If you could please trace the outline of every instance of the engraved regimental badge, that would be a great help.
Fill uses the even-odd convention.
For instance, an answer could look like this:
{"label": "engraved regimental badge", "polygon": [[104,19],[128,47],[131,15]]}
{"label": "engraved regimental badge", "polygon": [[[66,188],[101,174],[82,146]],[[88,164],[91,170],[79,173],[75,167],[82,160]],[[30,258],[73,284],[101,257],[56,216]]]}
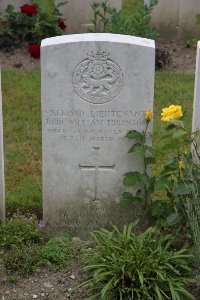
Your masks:
{"label": "engraved regimental badge", "polygon": [[95,104],[102,104],[110,101],[114,99],[120,92],[122,88],[123,84],[123,75],[122,71],[118,65],[110,58],[108,53],[104,52],[100,52],[94,53],[92,52],[87,58],[80,62],[74,71],[73,76],[73,85],[75,90],[79,97],[88,102]]}

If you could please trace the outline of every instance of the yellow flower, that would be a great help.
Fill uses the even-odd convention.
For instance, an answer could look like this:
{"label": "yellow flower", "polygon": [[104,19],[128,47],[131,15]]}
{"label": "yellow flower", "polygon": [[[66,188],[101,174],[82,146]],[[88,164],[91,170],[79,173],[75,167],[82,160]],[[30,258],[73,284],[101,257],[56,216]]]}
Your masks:
{"label": "yellow flower", "polygon": [[162,109],[161,118],[162,116],[161,121],[166,122],[167,122],[173,119],[178,119],[182,117],[183,116],[182,107],[177,105],[170,105],[169,107]]}
{"label": "yellow flower", "polygon": [[150,122],[150,121],[152,118],[152,113],[149,109],[149,111],[146,111],[145,114],[145,118],[146,122]]}
{"label": "yellow flower", "polygon": [[178,165],[179,169],[183,169],[184,167],[184,163],[181,159],[178,163]]}

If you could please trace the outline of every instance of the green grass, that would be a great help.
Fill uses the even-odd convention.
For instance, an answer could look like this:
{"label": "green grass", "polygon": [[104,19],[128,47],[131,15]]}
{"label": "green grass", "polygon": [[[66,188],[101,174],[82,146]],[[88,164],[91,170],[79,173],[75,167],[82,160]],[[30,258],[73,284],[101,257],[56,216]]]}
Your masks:
{"label": "green grass", "polygon": [[6,184],[6,198],[8,206],[15,207],[41,207],[41,124],[40,101],[40,78],[39,71],[4,71],[2,76],[3,94],[4,129],[5,172]]}
{"label": "green grass", "polygon": [[[6,189],[6,202],[8,208],[40,208],[42,203],[41,182],[41,125],[40,92],[40,75],[39,70],[34,71],[16,70],[3,71],[2,77],[3,95],[4,127],[5,163]],[[156,74],[155,91],[154,124],[154,135],[153,140],[155,145],[160,145],[160,139],[164,126],[160,121],[160,115],[161,109],[171,104],[181,104],[185,112],[185,117],[188,128],[191,127],[194,81],[194,76],[190,74],[184,74],[173,72],[159,72]]]}
{"label": "green grass", "polygon": [[194,75],[184,73],[170,72],[156,72],[155,88],[155,92],[154,113],[154,129],[155,127],[154,136],[154,143],[157,144],[159,143],[161,135],[162,135],[165,124],[160,121],[160,115],[162,108],[166,107],[172,104],[182,105],[184,112],[184,119],[183,117],[184,122],[187,127],[187,129],[191,129],[192,115],[193,104],[194,82]]}
{"label": "green grass", "polygon": [[[194,75],[190,74],[173,72],[157,72],[155,80],[155,87],[154,116],[153,123],[154,121],[153,143],[158,149],[162,147],[164,143],[161,138],[164,132],[166,125],[165,123],[161,122],[161,115],[162,108],[167,107],[172,104],[181,105],[184,113],[183,121],[187,129],[191,131],[192,121],[193,100],[194,86]],[[156,174],[161,171],[165,164],[167,160],[174,156],[172,152],[168,152],[168,156],[159,160],[153,168],[153,172]]]}

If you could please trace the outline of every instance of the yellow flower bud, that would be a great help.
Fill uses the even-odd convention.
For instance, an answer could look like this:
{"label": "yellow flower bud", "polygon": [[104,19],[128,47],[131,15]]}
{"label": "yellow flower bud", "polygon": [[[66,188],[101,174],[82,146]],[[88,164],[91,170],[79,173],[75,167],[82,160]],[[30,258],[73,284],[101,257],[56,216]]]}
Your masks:
{"label": "yellow flower bud", "polygon": [[184,167],[184,163],[181,159],[178,163],[178,165],[179,169],[183,169]]}
{"label": "yellow flower bud", "polygon": [[146,122],[150,122],[150,121],[152,118],[152,113],[149,109],[149,111],[146,111],[145,114],[145,118]]}
{"label": "yellow flower bud", "polygon": [[161,121],[166,122],[168,122],[173,119],[178,119],[182,117],[183,116],[182,107],[177,105],[170,105],[169,107],[162,109],[161,118],[162,116]]}
{"label": "yellow flower bud", "polygon": [[186,156],[188,153],[188,148],[186,147],[185,146],[183,151]]}

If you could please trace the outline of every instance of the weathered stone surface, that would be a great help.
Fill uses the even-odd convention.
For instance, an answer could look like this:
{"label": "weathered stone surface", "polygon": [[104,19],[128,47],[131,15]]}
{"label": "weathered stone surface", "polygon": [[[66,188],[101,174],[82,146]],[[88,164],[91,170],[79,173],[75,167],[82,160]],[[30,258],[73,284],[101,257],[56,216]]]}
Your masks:
{"label": "weathered stone surface", "polygon": [[127,132],[132,129],[145,130],[144,110],[153,109],[154,69],[154,60],[155,50],[153,41],[134,37],[108,34],[84,34],[58,37],[44,40],[41,47],[42,91],[43,145],[43,194],[45,223],[66,228],[79,236],[93,229],[108,225],[112,223],[121,226],[126,223],[132,221],[140,215],[139,208],[130,206],[121,207],[119,203],[121,194],[124,190],[123,183],[123,174],[129,171],[138,170],[143,170],[143,164],[138,158],[131,154],[127,154],[132,142],[124,137]]}
{"label": "weathered stone surface", "polygon": [[200,40],[197,45],[197,49],[196,64],[195,84],[194,98],[193,107],[193,117],[192,130],[195,131],[199,129],[200,131]]}
{"label": "weathered stone surface", "polygon": [[[96,1],[88,0],[68,0],[68,3],[61,7],[60,10],[63,15],[64,18],[66,18],[66,22],[68,25],[68,33],[80,33],[89,32],[89,30],[93,30],[93,24],[91,20],[93,19],[93,11],[91,7],[91,3],[96,2],[96,3],[100,2],[101,4],[102,0],[94,0]],[[108,5],[117,9],[118,10],[120,10],[122,5],[122,0],[109,0],[107,3]],[[61,1],[59,0],[55,0],[55,3],[59,3]]]}
{"label": "weathered stone surface", "polygon": [[[200,26],[196,24],[195,19],[196,14],[200,12],[200,2],[197,0],[166,0],[159,0],[158,4],[154,8],[152,14],[152,19],[151,24],[160,30],[161,37],[164,37],[172,39],[173,38],[185,39],[190,38],[199,37],[200,33]],[[149,4],[151,0],[144,0],[144,3]]]}
{"label": "weathered stone surface", "polygon": [[5,190],[4,171],[4,160],[3,143],[3,122],[2,107],[2,103],[1,84],[1,68],[0,71],[0,222],[3,222],[5,219]]}
{"label": "weathered stone surface", "polygon": [[28,0],[3,0],[1,1],[0,2],[0,11],[3,15],[5,14],[5,10],[7,6],[8,5],[12,5],[16,11],[20,11],[20,6],[24,5],[25,4],[31,4],[32,1]]}

